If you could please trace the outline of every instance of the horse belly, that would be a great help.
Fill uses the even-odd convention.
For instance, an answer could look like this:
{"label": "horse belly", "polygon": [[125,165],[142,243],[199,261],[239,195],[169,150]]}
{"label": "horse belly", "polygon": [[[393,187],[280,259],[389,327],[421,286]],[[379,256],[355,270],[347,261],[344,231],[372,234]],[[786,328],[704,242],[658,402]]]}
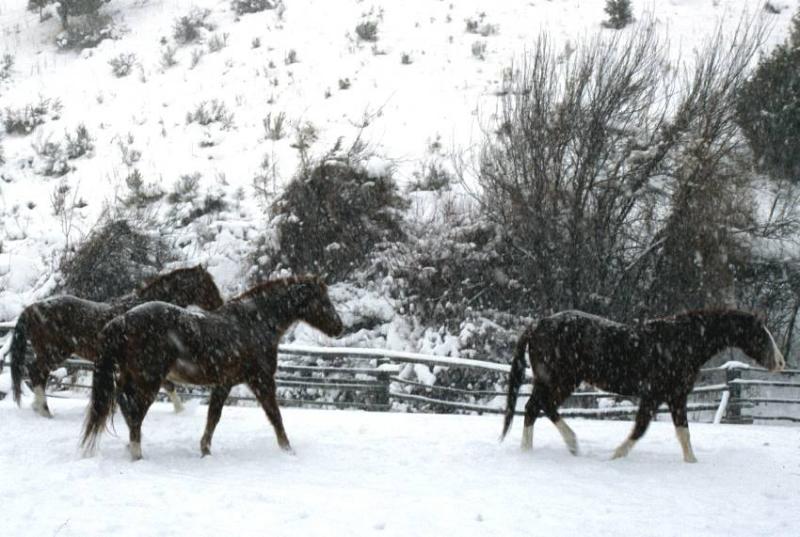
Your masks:
{"label": "horse belly", "polygon": [[208,383],[207,376],[199,366],[191,361],[179,358],[175,362],[169,371],[166,378],[172,382],[180,384],[188,384],[203,385]]}

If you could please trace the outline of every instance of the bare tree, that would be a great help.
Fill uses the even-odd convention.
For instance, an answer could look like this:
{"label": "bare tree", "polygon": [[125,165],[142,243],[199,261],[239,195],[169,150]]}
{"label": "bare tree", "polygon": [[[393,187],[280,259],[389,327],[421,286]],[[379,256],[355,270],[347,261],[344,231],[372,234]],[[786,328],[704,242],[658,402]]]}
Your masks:
{"label": "bare tree", "polygon": [[631,34],[594,38],[566,59],[558,58],[547,35],[541,36],[536,45],[511,72],[502,105],[497,132],[487,134],[479,165],[480,198],[487,215],[504,229],[514,262],[508,267],[510,279],[522,281],[527,303],[524,307],[544,311],[568,308],[579,308],[601,312],[608,309],[621,272],[629,263],[634,251],[645,248],[641,231],[652,206],[652,179],[664,173],[671,151],[679,143],[684,126],[667,121],[675,85],[674,73],[668,71],[664,45],[650,28],[640,27]]}

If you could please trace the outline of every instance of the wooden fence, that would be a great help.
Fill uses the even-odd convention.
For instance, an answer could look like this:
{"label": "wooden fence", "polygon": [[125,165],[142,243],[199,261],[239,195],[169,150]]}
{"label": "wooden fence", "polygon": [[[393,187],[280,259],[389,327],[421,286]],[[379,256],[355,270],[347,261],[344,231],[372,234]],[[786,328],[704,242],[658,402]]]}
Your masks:
{"label": "wooden fence", "polygon": [[[508,365],[475,360],[382,350],[354,348],[323,348],[284,344],[280,349],[279,370],[276,378],[280,405],[289,406],[328,407],[383,411],[460,412],[503,413],[505,404],[505,382],[509,369]],[[773,421],[800,422],[800,369],[774,373],[734,362],[722,367],[702,369],[689,401],[691,420],[721,423],[751,423],[764,420]],[[609,419],[629,419],[636,411],[638,402],[632,398],[588,388],[574,393],[562,407],[562,415]],[[473,378],[489,378],[489,388],[477,389],[466,383],[445,386],[420,382],[409,370],[409,364],[470,371]],[[49,396],[58,397],[66,390],[87,392],[90,387],[86,372],[91,370],[92,363],[78,359],[70,359],[54,377],[48,389]],[[206,399],[208,394],[204,387],[179,387],[184,397]],[[255,400],[248,391],[235,388],[230,397],[232,403]],[[521,414],[530,385],[526,383],[518,400],[517,414]],[[0,340],[0,352],[7,350],[10,336]],[[0,338],[12,325],[0,323]],[[659,413],[669,412],[663,405]]]}

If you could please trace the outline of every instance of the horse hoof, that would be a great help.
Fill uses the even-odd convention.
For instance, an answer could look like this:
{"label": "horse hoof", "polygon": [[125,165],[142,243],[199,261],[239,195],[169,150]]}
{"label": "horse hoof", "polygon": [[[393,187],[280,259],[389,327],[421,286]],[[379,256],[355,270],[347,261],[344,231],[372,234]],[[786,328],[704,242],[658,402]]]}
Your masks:
{"label": "horse hoof", "polygon": [[210,449],[204,448],[202,448],[201,451],[201,458],[212,455],[211,454]]}
{"label": "horse hoof", "polygon": [[697,458],[692,455],[693,456],[684,457],[684,462],[689,463],[696,463],[698,462]]}
{"label": "horse hoof", "polygon": [[34,409],[35,413],[45,418],[51,419],[54,417],[51,413],[48,408],[38,408],[34,407]]}

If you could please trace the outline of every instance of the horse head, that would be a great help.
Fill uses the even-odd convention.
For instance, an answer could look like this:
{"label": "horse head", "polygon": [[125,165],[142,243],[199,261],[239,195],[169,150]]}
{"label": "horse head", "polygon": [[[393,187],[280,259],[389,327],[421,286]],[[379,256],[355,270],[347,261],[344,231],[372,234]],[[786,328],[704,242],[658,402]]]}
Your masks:
{"label": "horse head", "polygon": [[780,371],[784,369],[786,364],[785,360],[773,336],[767,327],[763,316],[755,315],[749,315],[743,328],[741,341],[739,346],[743,352],[771,371]]}
{"label": "horse head", "polygon": [[337,336],[343,332],[344,325],[328,295],[327,286],[321,278],[315,277],[309,277],[304,285],[304,292],[307,293],[301,311],[302,320],[331,337]]}
{"label": "horse head", "polygon": [[196,305],[206,310],[214,310],[222,306],[224,302],[213,278],[203,265],[198,265],[191,269],[194,273],[199,284],[196,289],[197,294],[196,301]]}

